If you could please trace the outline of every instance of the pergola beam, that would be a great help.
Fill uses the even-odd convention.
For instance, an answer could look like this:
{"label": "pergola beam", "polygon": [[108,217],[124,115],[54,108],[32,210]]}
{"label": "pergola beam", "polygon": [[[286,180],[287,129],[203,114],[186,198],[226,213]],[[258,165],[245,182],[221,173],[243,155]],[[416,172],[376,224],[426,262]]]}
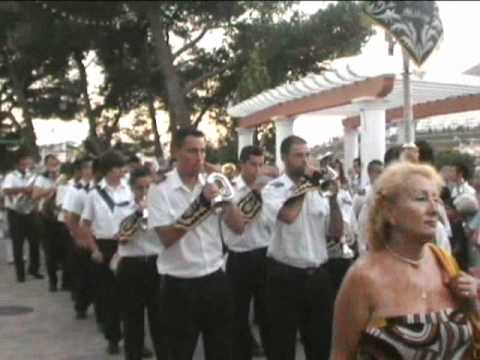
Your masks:
{"label": "pergola beam", "polygon": [[[480,94],[468,94],[444,99],[415,104],[413,107],[413,116],[415,120],[441,115],[471,111],[480,110]],[[397,107],[392,109],[388,109],[386,113],[386,122],[389,123],[400,121],[403,119],[403,107]],[[354,129],[360,126],[360,116],[354,116],[343,119],[343,125],[349,129]]]}
{"label": "pergola beam", "polygon": [[244,128],[254,127],[270,121],[275,117],[280,117],[284,118],[346,105],[351,104],[352,100],[364,97],[382,98],[388,95],[393,89],[395,81],[395,77],[392,73],[391,75],[383,75],[370,78],[347,85],[328,89],[312,95],[288,101],[278,104],[245,117],[241,118],[239,122],[239,127]]}

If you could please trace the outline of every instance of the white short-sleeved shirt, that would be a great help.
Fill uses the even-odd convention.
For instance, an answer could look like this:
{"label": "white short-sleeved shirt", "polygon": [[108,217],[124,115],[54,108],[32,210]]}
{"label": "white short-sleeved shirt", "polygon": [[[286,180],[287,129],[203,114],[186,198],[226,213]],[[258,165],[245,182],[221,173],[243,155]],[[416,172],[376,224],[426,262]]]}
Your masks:
{"label": "white short-sleeved shirt", "polygon": [[106,183],[105,178],[97,185],[106,191],[116,205],[111,210],[96,188],[95,188],[88,193],[82,215],[82,219],[91,221],[93,234],[98,239],[112,239],[118,232],[121,221],[127,216],[133,212],[134,206],[134,197],[129,187],[121,183],[114,189]]}
{"label": "white short-sleeved shirt", "polygon": [[470,194],[474,195],[476,194],[476,190],[465,181],[463,183],[454,186],[451,191],[451,195],[452,199],[454,199],[460,195],[465,194]]}
{"label": "white short-sleeved shirt", "polygon": [[[347,190],[343,189],[339,189],[336,200],[339,207],[342,215],[342,219],[344,223],[344,232],[343,237],[349,236],[353,236],[356,228],[357,224],[353,208],[353,202],[350,194]],[[342,245],[337,243],[333,247],[329,247],[328,250],[329,258],[342,258],[344,254],[343,255]]]}
{"label": "white short-sleeved shirt", "polygon": [[[43,175],[38,176],[35,181],[34,183],[34,187],[46,190],[47,189],[51,189],[55,187],[56,185],[56,181],[45,174],[41,174]],[[38,209],[43,209],[45,202],[45,198],[41,198],[43,199],[40,199],[38,203],[37,202]]]}
{"label": "white short-sleeved shirt", "polygon": [[[162,251],[157,260],[158,273],[183,278],[192,278],[201,277],[212,273],[220,269],[224,261],[217,214],[213,211],[210,215],[171,246]],[[184,185],[176,169],[166,174],[166,178],[162,183],[150,185],[148,196],[148,224],[149,228],[169,226],[174,224],[200,194],[205,183],[204,175],[200,175],[196,186],[192,191]]]}
{"label": "white short-sleeved shirt", "polygon": [[90,182],[87,189],[85,181],[81,180],[75,184],[73,184],[66,189],[64,197],[62,203],[62,210],[73,213],[77,215],[81,216],[87,199],[88,192],[94,189],[94,183]]}
{"label": "white short-sleeved shirt", "polygon": [[[36,181],[36,179],[33,174],[28,172],[24,175],[19,170],[15,170],[7,174],[2,184],[2,190],[8,189],[17,188],[27,187],[34,184],[32,183]],[[17,201],[21,194],[18,194],[14,196],[5,196],[5,207],[12,210],[16,210]]]}
{"label": "white short-sleeved shirt", "polygon": [[295,183],[285,174],[280,177],[268,183],[262,191],[263,205],[262,210],[264,218],[270,223],[273,231],[267,255],[279,262],[295,267],[301,268],[318,267],[328,260],[326,240],[326,232],[330,210],[328,200],[317,192],[308,192],[305,196],[301,212],[293,224],[286,224],[277,219],[279,212],[288,198],[292,195],[296,187]]}
{"label": "white short-sleeved shirt", "polygon": [[[231,250],[235,252],[244,252],[266,247],[269,245],[272,231],[267,221],[263,218],[261,210],[260,212],[252,222],[246,225],[245,231],[240,235],[236,234],[225,224],[222,226],[226,245]],[[234,188],[235,194],[233,202],[236,204],[250,192],[251,190],[240,175],[231,181]]]}

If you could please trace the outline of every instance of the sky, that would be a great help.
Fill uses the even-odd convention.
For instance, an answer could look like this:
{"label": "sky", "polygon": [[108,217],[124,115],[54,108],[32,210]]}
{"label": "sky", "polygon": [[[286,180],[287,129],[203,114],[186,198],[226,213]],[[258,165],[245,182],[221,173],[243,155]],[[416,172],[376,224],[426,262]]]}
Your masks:
{"label": "sky", "polygon": [[[440,44],[423,66],[421,70],[428,76],[436,77],[462,73],[480,62],[480,48],[477,37],[480,32],[480,22],[477,17],[480,12],[480,2],[472,1],[438,1],[438,6],[444,29],[444,36]],[[386,68],[401,71],[401,55],[398,44],[395,48],[395,56],[390,58],[387,54],[387,47],[383,30],[376,26],[377,34],[370,39],[356,58],[347,60],[355,64],[355,69],[372,70],[372,63],[376,69]],[[323,143],[335,136],[340,136],[343,132],[340,118],[303,115],[297,118],[294,127],[294,133],[305,138],[311,146]],[[34,122],[39,145],[69,141],[80,143],[88,134],[87,124],[76,121],[65,122],[58,120],[39,121]],[[328,2],[316,1],[301,1],[299,6],[301,10],[308,14],[313,14],[320,8],[326,6]],[[216,136],[216,129],[206,123],[200,127],[206,132],[207,137],[212,138]],[[89,76],[95,83],[101,81],[101,76],[97,70],[90,67]],[[218,40],[217,36],[206,40],[205,46],[213,46]],[[164,128],[165,115],[159,113],[158,122],[160,127]],[[124,119],[121,124],[128,126],[128,119]],[[90,90],[94,91],[94,84]]]}

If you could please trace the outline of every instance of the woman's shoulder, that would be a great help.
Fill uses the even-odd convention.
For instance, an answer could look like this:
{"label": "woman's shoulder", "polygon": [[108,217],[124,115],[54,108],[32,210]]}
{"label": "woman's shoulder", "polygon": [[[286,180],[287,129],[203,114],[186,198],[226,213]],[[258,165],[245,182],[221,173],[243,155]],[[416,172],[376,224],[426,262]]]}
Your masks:
{"label": "woman's shoulder", "polygon": [[364,290],[369,288],[380,280],[384,276],[385,272],[385,267],[382,266],[383,262],[382,256],[375,252],[376,253],[370,253],[357,259],[348,271],[347,276],[345,282],[349,284],[349,286],[358,287]]}

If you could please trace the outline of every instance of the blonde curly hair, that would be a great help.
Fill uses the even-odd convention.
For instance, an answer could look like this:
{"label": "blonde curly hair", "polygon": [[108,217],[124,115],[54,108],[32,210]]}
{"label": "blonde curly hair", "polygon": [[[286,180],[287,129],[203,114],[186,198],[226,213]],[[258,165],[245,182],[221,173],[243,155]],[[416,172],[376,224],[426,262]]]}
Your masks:
{"label": "blonde curly hair", "polygon": [[402,161],[393,164],[386,168],[382,174],[377,180],[374,187],[374,194],[373,203],[368,216],[368,230],[369,246],[372,251],[378,251],[384,248],[386,239],[388,239],[390,230],[390,224],[387,218],[386,213],[387,208],[395,206],[395,202],[398,196],[407,189],[409,183],[408,180],[415,175],[421,176],[433,181],[440,191],[444,183],[442,178],[435,168],[429,165]]}

